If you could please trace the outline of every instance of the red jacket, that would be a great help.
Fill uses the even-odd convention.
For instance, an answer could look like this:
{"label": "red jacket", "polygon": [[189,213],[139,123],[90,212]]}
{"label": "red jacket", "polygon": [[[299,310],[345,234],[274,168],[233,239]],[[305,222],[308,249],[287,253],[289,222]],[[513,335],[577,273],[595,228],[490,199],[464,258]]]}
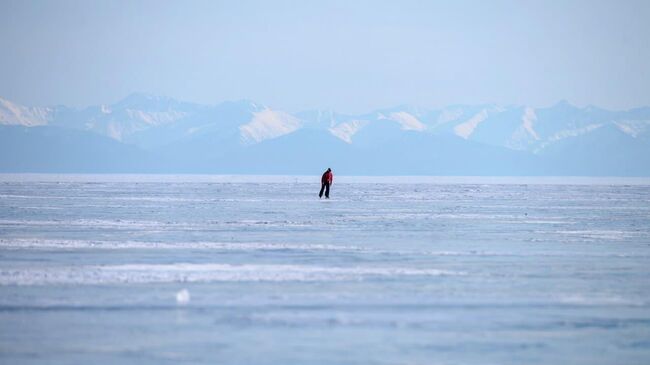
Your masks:
{"label": "red jacket", "polygon": [[321,182],[323,184],[327,183],[331,185],[333,181],[333,174],[331,171],[327,171],[322,175]]}

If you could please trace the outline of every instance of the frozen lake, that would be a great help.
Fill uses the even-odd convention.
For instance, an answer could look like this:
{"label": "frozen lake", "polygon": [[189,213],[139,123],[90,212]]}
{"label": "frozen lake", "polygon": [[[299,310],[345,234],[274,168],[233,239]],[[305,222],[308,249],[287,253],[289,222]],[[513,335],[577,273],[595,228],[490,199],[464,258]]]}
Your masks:
{"label": "frozen lake", "polygon": [[650,182],[646,179],[522,178],[335,178],[331,200],[318,200],[319,177],[293,177],[81,175],[0,175],[0,362],[10,364],[169,364],[177,362],[211,364],[650,364]]}

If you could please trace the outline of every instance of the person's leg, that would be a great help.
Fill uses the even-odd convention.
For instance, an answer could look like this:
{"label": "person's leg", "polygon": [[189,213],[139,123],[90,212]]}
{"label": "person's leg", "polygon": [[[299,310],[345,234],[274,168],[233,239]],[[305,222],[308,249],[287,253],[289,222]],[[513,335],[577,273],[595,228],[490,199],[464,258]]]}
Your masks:
{"label": "person's leg", "polygon": [[326,190],[325,191],[325,197],[328,198],[329,198],[330,186],[329,182],[328,184],[327,182],[325,185]]}
{"label": "person's leg", "polygon": [[325,187],[326,184],[323,183],[320,190],[319,194],[319,198],[322,198]]}

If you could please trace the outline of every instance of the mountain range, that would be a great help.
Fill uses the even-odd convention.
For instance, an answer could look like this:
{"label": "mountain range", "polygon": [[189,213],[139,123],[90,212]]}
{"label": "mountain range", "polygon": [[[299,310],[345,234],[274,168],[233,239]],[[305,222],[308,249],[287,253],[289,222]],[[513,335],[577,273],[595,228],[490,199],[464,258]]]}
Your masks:
{"label": "mountain range", "polygon": [[359,115],[341,114],[333,111],[315,110],[291,113],[246,100],[207,105],[179,101],[172,98],[135,93],[114,104],[94,106],[80,109],[63,106],[28,107],[0,98],[0,172],[101,172],[265,174],[317,174],[329,166],[337,173],[349,175],[514,175],[635,176],[650,176],[650,108],[645,107],[622,111],[611,111],[592,106],[581,108],[564,101],[545,108],[511,105],[455,105],[438,109],[430,109],[402,106],[382,109]]}

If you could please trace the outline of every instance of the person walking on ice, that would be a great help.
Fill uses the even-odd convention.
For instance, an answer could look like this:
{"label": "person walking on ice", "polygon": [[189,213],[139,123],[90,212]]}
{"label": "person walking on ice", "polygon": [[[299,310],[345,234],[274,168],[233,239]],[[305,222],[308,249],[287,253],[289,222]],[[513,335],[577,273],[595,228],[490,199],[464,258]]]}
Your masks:
{"label": "person walking on ice", "polygon": [[319,194],[319,198],[322,198],[323,194],[324,191],[325,193],[325,198],[329,200],[329,195],[330,187],[333,182],[333,174],[330,168],[328,168],[323,174],[321,179],[321,183],[322,185]]}

